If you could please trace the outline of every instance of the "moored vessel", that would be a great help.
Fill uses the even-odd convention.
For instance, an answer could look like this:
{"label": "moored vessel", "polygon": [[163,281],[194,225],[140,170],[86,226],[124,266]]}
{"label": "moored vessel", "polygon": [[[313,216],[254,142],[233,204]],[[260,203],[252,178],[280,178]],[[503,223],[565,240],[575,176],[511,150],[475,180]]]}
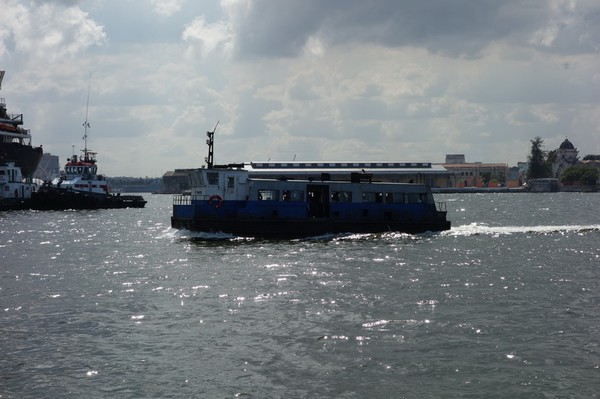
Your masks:
{"label": "moored vessel", "polygon": [[289,178],[283,169],[279,179],[250,175],[246,164],[213,165],[214,132],[208,132],[209,151],[206,168],[197,169],[190,172],[191,189],[189,194],[174,195],[171,223],[172,228],[203,232],[224,233],[234,235],[267,238],[296,238],[345,233],[375,233],[392,231],[413,234],[450,229],[445,204],[435,202],[430,187],[424,184],[405,183],[373,182],[364,171],[359,170],[351,174],[355,177],[347,181],[333,180],[328,173],[322,173],[314,178],[304,179]]}
{"label": "moored vessel", "polygon": [[[34,147],[31,142],[32,138],[30,130],[23,128],[23,114],[12,114],[7,112],[6,102],[4,98],[0,98],[0,165],[4,165],[11,163],[20,169],[23,176],[28,178],[32,177],[42,157],[43,153],[42,147]],[[0,70],[0,89],[5,72]]]}
{"label": "moored vessel", "polygon": [[67,160],[63,172],[50,182],[46,183],[35,192],[31,201],[31,208],[41,210],[88,209],[129,208],[143,208],[146,202],[142,196],[114,194],[110,193],[108,182],[105,176],[98,174],[97,162],[96,157],[97,153],[88,149],[87,142],[89,125],[86,112],[86,118],[84,124],[84,147],[81,151],[81,157],[74,154]]}
{"label": "moored vessel", "polygon": [[41,210],[86,209],[132,208],[143,208],[146,202],[142,196],[114,194],[110,193],[108,182],[105,176],[97,174],[96,153],[88,150],[86,144],[81,157],[74,155],[66,161],[63,173],[50,182],[43,185],[32,195],[31,208]]}
{"label": "moored vessel", "polygon": [[29,179],[24,179],[20,168],[12,162],[0,165],[0,211],[9,210],[15,210],[28,209],[33,193],[38,189],[38,185]]}

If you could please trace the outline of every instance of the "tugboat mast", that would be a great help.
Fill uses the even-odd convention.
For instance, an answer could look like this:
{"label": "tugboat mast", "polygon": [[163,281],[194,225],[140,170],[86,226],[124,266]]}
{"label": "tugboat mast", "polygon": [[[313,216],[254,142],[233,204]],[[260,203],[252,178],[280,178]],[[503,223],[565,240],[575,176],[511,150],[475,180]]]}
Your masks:
{"label": "tugboat mast", "polygon": [[86,108],[86,115],[85,120],[83,124],[84,128],[84,137],[83,135],[84,143],[84,150],[83,148],[84,156],[84,161],[88,161],[89,157],[88,155],[87,140],[88,134],[87,136],[87,131],[90,126],[88,120],[89,102],[90,94],[91,80],[91,76],[88,85],[87,101]]}
{"label": "tugboat mast", "polygon": [[204,158],[207,164],[207,169],[212,169],[214,165],[214,135],[217,127],[219,123],[219,121],[218,121],[215,126],[212,132],[207,132],[207,136],[208,138],[206,142],[207,142],[208,148],[208,157]]}

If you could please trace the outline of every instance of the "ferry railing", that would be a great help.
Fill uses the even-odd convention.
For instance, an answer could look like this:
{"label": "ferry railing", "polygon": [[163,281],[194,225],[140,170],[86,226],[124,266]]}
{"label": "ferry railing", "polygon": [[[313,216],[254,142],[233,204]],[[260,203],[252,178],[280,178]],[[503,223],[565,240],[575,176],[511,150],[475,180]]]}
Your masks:
{"label": "ferry railing", "polygon": [[207,195],[200,195],[182,194],[177,194],[173,196],[173,205],[191,205],[193,200],[197,201],[202,200],[209,200],[211,196]]}
{"label": "ferry railing", "polygon": [[191,195],[187,194],[178,194],[173,196],[173,205],[191,205]]}
{"label": "ferry railing", "polygon": [[437,211],[442,212],[447,212],[447,209],[446,202],[436,202],[436,207]]}
{"label": "ferry railing", "polygon": [[209,200],[211,197],[211,195],[207,195],[205,194],[201,195],[197,194],[198,195],[192,195],[191,200],[196,201],[209,201]]}

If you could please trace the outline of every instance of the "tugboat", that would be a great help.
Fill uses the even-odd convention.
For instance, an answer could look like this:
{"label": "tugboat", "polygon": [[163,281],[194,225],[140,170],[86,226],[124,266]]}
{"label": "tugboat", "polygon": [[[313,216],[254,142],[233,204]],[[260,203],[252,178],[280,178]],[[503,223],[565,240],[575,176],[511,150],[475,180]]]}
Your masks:
{"label": "tugboat", "polygon": [[[214,131],[207,133],[209,150],[206,167],[190,171],[190,193],[173,196],[172,228],[211,233],[223,233],[240,236],[276,239],[301,238],[344,233],[366,233],[399,232],[412,234],[449,230],[451,225],[447,218],[445,203],[435,203],[431,189],[426,184],[373,182],[370,177],[353,172],[350,181],[333,180],[323,163],[319,179],[293,179],[294,167],[289,168],[289,175],[276,179],[250,174],[246,164],[213,165]],[[306,168],[305,164],[296,168]]]}
{"label": "tugboat", "polygon": [[33,194],[30,208],[38,210],[92,209],[127,208],[143,208],[147,201],[140,195],[131,195],[111,194],[106,177],[97,174],[96,153],[88,150],[86,146],[81,157],[74,156],[68,160],[64,169],[64,173],[54,179],[49,183],[43,185]]}
{"label": "tugboat", "polygon": [[59,177],[55,177],[49,185],[69,190],[95,194],[102,195],[109,194],[108,182],[103,175],[97,175],[96,153],[88,150],[86,146],[82,151],[82,157],[75,155],[68,159],[63,172]]}
{"label": "tugboat", "polygon": [[29,209],[32,194],[37,190],[38,186],[29,179],[23,179],[21,169],[12,162],[0,166],[0,211]]}
{"label": "tugboat", "polygon": [[87,120],[87,110],[84,125],[84,148],[80,157],[74,155],[68,159],[63,172],[60,176],[55,178],[49,183],[44,184],[32,197],[31,208],[39,210],[89,209],[128,208],[143,208],[147,202],[142,196],[132,195],[110,194],[108,182],[105,177],[97,174],[96,153],[87,148],[87,130],[90,126]]}
{"label": "tugboat", "polygon": [[[4,98],[0,98],[0,165],[8,165],[8,163],[12,163],[14,167],[20,168],[22,175],[27,178],[31,178],[37,167],[42,157],[43,153],[42,147],[33,147],[31,143],[32,137],[30,131],[21,127],[23,123],[23,114],[9,114],[7,111],[6,103]],[[0,90],[3,78],[6,71],[0,71]]]}

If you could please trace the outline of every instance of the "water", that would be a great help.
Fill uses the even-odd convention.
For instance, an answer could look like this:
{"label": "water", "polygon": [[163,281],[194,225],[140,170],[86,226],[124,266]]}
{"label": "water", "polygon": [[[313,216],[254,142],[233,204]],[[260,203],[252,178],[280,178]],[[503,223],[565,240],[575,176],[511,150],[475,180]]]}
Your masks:
{"label": "water", "polygon": [[396,234],[364,235],[278,242],[208,237],[169,229],[171,196],[147,195],[146,209],[55,212],[7,212],[0,215],[0,398],[422,398],[426,397],[503,398],[594,398],[600,391],[600,194],[501,194],[437,195],[436,199],[446,201],[453,227],[449,232],[411,236]]}

